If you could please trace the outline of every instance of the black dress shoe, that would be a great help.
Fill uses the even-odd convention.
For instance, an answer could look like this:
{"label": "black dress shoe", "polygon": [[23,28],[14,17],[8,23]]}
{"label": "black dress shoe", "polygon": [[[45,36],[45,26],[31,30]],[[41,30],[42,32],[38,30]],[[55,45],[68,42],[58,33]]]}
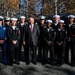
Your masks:
{"label": "black dress shoe", "polygon": [[9,63],[9,66],[13,66],[13,63]]}
{"label": "black dress shoe", "polygon": [[58,64],[57,67],[61,67],[62,65],[63,64]]}
{"label": "black dress shoe", "polygon": [[36,65],[36,62],[33,62],[34,65]]}
{"label": "black dress shoe", "polygon": [[17,61],[15,61],[15,64],[19,65],[20,63]]}
{"label": "black dress shoe", "polygon": [[56,62],[53,64],[56,66],[59,64]]}
{"label": "black dress shoe", "polygon": [[49,64],[52,66],[54,66],[55,65],[53,61],[52,63],[50,60]]}
{"label": "black dress shoe", "polygon": [[45,61],[44,63],[43,61],[42,65],[46,65]]}
{"label": "black dress shoe", "polygon": [[5,65],[9,65],[7,63],[3,63]]}
{"label": "black dress shoe", "polygon": [[26,65],[29,65],[30,63],[31,62],[26,62]]}
{"label": "black dress shoe", "polygon": [[73,68],[75,65],[75,64],[70,64]]}

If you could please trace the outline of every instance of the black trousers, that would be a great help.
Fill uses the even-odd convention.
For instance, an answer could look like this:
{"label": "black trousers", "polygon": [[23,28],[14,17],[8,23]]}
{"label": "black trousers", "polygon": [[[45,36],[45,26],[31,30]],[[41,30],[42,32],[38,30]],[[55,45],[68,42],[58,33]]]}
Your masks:
{"label": "black trousers", "polygon": [[72,41],[72,45],[71,54],[71,65],[74,66],[75,66],[75,40],[73,43]]}
{"label": "black trousers", "polygon": [[[25,52],[25,45],[24,47],[22,39],[19,43],[19,60],[21,60],[21,55],[22,45],[24,49],[24,52]],[[25,54],[25,53],[24,53],[24,54]]]}
{"label": "black trousers", "polygon": [[40,42],[38,46],[38,58],[39,62],[41,62],[42,64],[43,60],[43,55],[44,47],[43,43]]}
{"label": "black trousers", "polygon": [[[43,62],[45,63],[49,62],[53,64],[54,64],[54,44],[50,44],[52,45],[46,45],[44,46],[43,57]],[[49,61],[48,58],[48,52],[50,56],[49,57]]]}
{"label": "black trousers", "polygon": [[54,59],[56,63],[57,61],[57,47],[58,49],[56,42],[54,40]]}
{"label": "black trousers", "polygon": [[6,50],[6,41],[2,44],[0,44],[0,46],[2,49],[2,60],[5,65],[7,63],[7,59]]}
{"label": "black trousers", "polygon": [[9,56],[9,62],[12,63],[13,63],[14,57],[15,54],[15,62],[19,62],[19,43],[18,43],[14,45],[11,43],[10,43]]}
{"label": "black trousers", "polygon": [[57,43],[57,62],[59,65],[63,65],[64,64],[65,52],[65,43],[63,43],[59,46]]}
{"label": "black trousers", "polygon": [[36,56],[37,46],[31,45],[26,45],[25,51],[26,63],[29,63],[31,61],[36,62]]}
{"label": "black trousers", "polygon": [[10,49],[9,45],[9,41],[7,39],[6,44],[6,50],[7,62],[9,62],[9,56],[10,58],[9,53],[9,47]]}
{"label": "black trousers", "polygon": [[[65,56],[65,63],[67,63],[68,65],[69,61],[69,50],[71,50],[71,54],[73,49],[72,41],[66,41],[66,45]],[[71,57],[72,57],[72,56],[71,55]]]}

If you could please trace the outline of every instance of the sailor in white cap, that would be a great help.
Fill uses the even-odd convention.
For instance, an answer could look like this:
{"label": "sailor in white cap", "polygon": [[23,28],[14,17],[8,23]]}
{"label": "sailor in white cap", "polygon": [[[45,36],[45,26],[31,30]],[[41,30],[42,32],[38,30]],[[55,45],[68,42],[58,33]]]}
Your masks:
{"label": "sailor in white cap", "polygon": [[[68,37],[67,35],[66,47],[65,56],[65,61],[68,65],[69,61],[69,50],[72,50],[71,51],[71,66],[75,66],[75,58],[74,60],[75,56],[75,47],[74,49],[75,45],[75,41],[74,43],[75,39],[75,25],[74,20],[75,16],[73,15],[69,15],[68,17],[68,21],[66,25],[67,33]],[[69,48],[70,48],[71,49],[69,49]]]}
{"label": "sailor in white cap", "polygon": [[46,20],[46,26],[48,27],[44,28],[43,32],[44,34],[43,38],[45,38],[44,41],[45,41],[44,46],[44,51],[43,56],[44,54],[43,58],[45,65],[48,61],[48,49],[50,52],[50,63],[53,67],[54,65],[54,41],[56,33],[54,29],[52,27],[52,20]]}
{"label": "sailor in white cap", "polygon": [[56,29],[57,29],[58,21],[60,20],[60,16],[58,15],[54,15],[53,18],[53,28]]}
{"label": "sailor in white cap", "polygon": [[7,32],[7,36],[9,40],[9,48],[10,46],[9,50],[10,54],[9,52],[10,57],[9,55],[10,59],[9,60],[9,65],[13,65],[13,53],[15,53],[15,62],[18,66],[20,64],[19,61],[19,47],[20,35],[20,31],[16,24],[17,24],[17,18],[11,18],[11,25],[8,29]]}
{"label": "sailor in white cap", "polygon": [[56,51],[57,55],[57,65],[58,67],[63,65],[64,63],[65,51],[66,44],[65,44],[67,36],[66,38],[67,34],[67,32],[65,28],[63,27],[64,25],[64,20],[59,20],[58,23],[58,29],[56,31],[56,38],[55,42],[56,40],[55,49],[57,49],[57,53]]}

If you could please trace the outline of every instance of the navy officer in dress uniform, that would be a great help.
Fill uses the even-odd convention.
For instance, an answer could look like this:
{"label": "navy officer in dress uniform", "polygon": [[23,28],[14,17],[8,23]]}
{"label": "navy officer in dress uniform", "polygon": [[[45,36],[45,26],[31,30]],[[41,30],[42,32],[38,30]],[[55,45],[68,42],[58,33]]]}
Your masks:
{"label": "navy officer in dress uniform", "polygon": [[7,64],[6,55],[6,27],[2,25],[3,18],[4,17],[0,16],[0,46],[2,49],[2,53],[3,63],[6,64]]}
{"label": "navy officer in dress uniform", "polygon": [[8,65],[13,65],[14,58],[13,57],[15,53],[15,62],[18,66],[20,64],[19,61],[19,47],[20,35],[20,31],[16,24],[17,24],[17,18],[11,18],[11,26],[8,28],[7,33],[7,38],[9,38],[9,48],[10,46],[9,50],[10,54],[9,52],[10,56],[9,54],[10,58],[9,60],[10,64]]}
{"label": "navy officer in dress uniform", "polygon": [[[9,64],[9,57],[11,57],[9,56],[9,40],[8,40],[10,38],[6,39],[6,45],[8,46],[6,47],[6,52],[7,52],[7,64]],[[10,18],[9,17],[6,17],[4,21],[5,22],[5,26],[6,26],[6,33],[7,33],[7,30],[10,27]],[[7,35],[7,34],[6,34]]]}
{"label": "navy officer in dress uniform", "polygon": [[[20,35],[22,36],[20,37],[20,42],[19,41],[20,45],[19,45],[19,60],[21,60],[21,49],[22,49],[22,45],[23,45],[23,48],[25,48],[25,46],[23,45],[23,28],[24,28],[24,26],[26,26],[26,22],[25,21],[26,20],[26,17],[25,16],[21,16],[19,17],[19,23],[18,26],[20,30]],[[24,49],[24,50],[26,50]],[[25,51],[24,52],[25,52]]]}
{"label": "navy officer in dress uniform", "polygon": [[46,25],[45,26],[45,21],[46,17],[44,16],[40,16],[39,21],[39,25],[38,23],[40,32],[39,38],[38,42],[39,40],[38,45],[38,53],[39,63],[40,61],[43,65],[43,56],[42,58],[43,54],[44,45],[43,41],[42,36],[43,38],[43,29],[44,29]]}

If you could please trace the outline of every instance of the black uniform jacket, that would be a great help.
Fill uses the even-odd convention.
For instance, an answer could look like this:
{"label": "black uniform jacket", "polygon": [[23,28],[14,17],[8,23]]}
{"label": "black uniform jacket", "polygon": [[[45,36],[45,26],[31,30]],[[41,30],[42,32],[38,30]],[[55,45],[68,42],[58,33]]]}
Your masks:
{"label": "black uniform jacket", "polygon": [[44,29],[44,33],[43,37],[45,42],[50,41],[52,42],[50,43],[53,43],[55,39],[56,35],[56,34],[55,30],[51,27],[48,31],[48,28],[46,28]]}
{"label": "black uniform jacket", "polygon": [[67,32],[65,28],[63,28],[65,27],[61,28],[61,30],[57,29],[56,32],[56,42],[63,43],[66,41],[67,36]]}
{"label": "black uniform jacket", "polygon": [[7,30],[7,38],[8,38],[10,43],[12,43],[12,41],[16,40],[18,43],[20,39],[20,31],[18,27],[16,26],[15,30],[12,30],[14,29],[10,26]]}

